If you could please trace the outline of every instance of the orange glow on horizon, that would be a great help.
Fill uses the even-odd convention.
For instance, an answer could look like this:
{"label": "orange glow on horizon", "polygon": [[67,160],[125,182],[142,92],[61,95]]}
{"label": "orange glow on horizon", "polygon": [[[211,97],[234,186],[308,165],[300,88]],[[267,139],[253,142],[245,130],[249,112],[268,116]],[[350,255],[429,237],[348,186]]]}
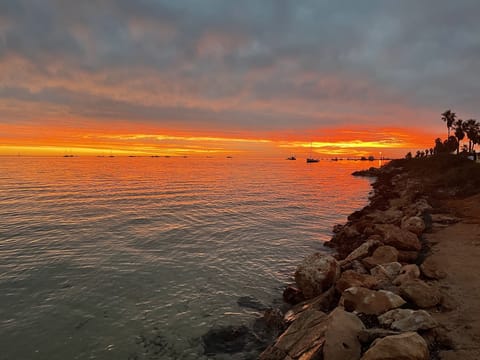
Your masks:
{"label": "orange glow on horizon", "polygon": [[353,129],[339,128],[323,129],[312,132],[311,139],[306,139],[305,132],[296,136],[291,133],[260,133],[258,137],[243,133],[208,133],[200,131],[188,133],[178,131],[151,129],[139,126],[135,132],[131,130],[132,124],[120,124],[112,128],[99,127],[96,123],[96,127],[83,128],[30,125],[0,125],[0,155],[63,155],[67,154],[82,155],[126,155],[148,156],[152,155],[169,156],[232,154],[275,156],[282,156],[293,153],[302,156],[311,152],[326,157],[356,157],[372,155],[376,157],[381,151],[385,156],[394,157],[404,156],[406,152],[418,149],[422,150],[433,145],[435,135],[422,133],[412,129],[393,128],[389,129]]}

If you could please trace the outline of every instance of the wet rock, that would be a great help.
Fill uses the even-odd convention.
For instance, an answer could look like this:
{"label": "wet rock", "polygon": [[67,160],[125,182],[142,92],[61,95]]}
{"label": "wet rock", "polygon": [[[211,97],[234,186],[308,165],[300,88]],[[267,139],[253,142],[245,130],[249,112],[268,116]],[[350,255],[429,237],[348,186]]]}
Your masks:
{"label": "wet rock", "polygon": [[285,313],[284,319],[285,323],[289,324],[296,320],[301,314],[307,310],[312,309],[318,310],[323,312],[327,312],[333,309],[337,304],[337,299],[335,295],[335,288],[333,287],[328,290],[322,294],[312,299],[307,300],[296,305]]}
{"label": "wet rock", "polygon": [[321,294],[327,290],[333,285],[340,275],[340,267],[337,261],[332,256],[319,253],[315,253],[306,257],[298,267],[295,273],[295,280],[297,285],[304,295],[307,300]]}
{"label": "wet rock", "polygon": [[381,174],[381,170],[379,168],[371,167],[370,168],[366,170],[362,170],[356,171],[351,174],[354,176],[375,177],[379,176]]}
{"label": "wet rock", "polygon": [[325,335],[325,343],[323,349],[323,360],[335,360],[339,359],[352,360],[360,359],[361,353],[361,345],[359,339],[359,335],[365,328],[363,324],[356,315],[345,312],[342,308],[337,308],[329,315],[328,320],[327,329]]}
{"label": "wet rock", "polygon": [[284,320],[284,316],[282,312],[278,309],[266,309],[263,315],[263,320],[267,327],[275,330],[279,329],[283,329],[285,325]]}
{"label": "wet rock", "polygon": [[414,332],[408,332],[398,335],[388,336],[384,338],[376,340],[369,349],[360,360],[429,360],[429,354],[428,347],[425,341],[421,336]]}
{"label": "wet rock", "polygon": [[391,292],[382,290],[377,291],[359,287],[353,287],[345,290],[343,293],[340,302],[347,311],[356,311],[362,313],[374,315],[379,315],[385,313],[386,311],[400,307],[406,303],[401,297]]}
{"label": "wet rock", "polygon": [[317,359],[321,356],[325,339],[325,334],[327,327],[327,315],[320,311],[313,309],[308,309],[301,314],[276,341],[276,342],[265,350],[259,357],[260,360],[298,359],[305,360],[310,360]]}
{"label": "wet rock", "polygon": [[399,275],[393,280],[393,284],[398,286],[405,282],[409,280],[413,280],[419,278],[420,274],[420,270],[417,265],[413,264],[407,264],[409,265],[404,265],[401,269]]}
{"label": "wet rock", "polygon": [[419,279],[415,279],[404,282],[400,287],[400,292],[404,298],[411,302],[415,305],[420,308],[429,308],[435,306],[441,302],[441,295],[439,291],[436,287],[430,285]]}
{"label": "wet rock", "polygon": [[255,310],[262,311],[268,308],[268,307],[263,304],[259,301],[253,297],[249,296],[243,296],[239,298],[238,297],[237,304],[241,307],[249,308]]}
{"label": "wet rock", "polygon": [[292,285],[288,285],[285,289],[283,293],[283,298],[286,303],[293,305],[295,305],[305,300],[305,298],[301,290],[296,287]]}
{"label": "wet rock", "polygon": [[377,284],[377,280],[373,276],[365,274],[360,274],[352,270],[348,270],[343,272],[340,278],[337,282],[335,287],[338,292],[341,293],[345,290],[351,287],[361,287],[370,289],[375,287]]}
{"label": "wet rock", "polygon": [[375,229],[379,234],[383,236],[383,243],[394,247],[399,250],[414,251],[421,251],[421,244],[416,234],[406,230],[400,228],[394,225],[386,224],[384,225],[376,225]]}
{"label": "wet rock", "polygon": [[361,259],[368,256],[375,248],[382,244],[381,242],[375,239],[369,239],[364,243],[354,250],[343,260],[340,263],[342,266],[355,260]]}
{"label": "wet rock", "polygon": [[410,217],[402,219],[401,228],[403,229],[411,232],[419,236],[425,231],[425,224],[422,218],[417,216],[413,216],[415,217]]}
{"label": "wet rock", "polygon": [[429,313],[424,310],[396,309],[388,312],[378,317],[378,319],[381,325],[388,327],[394,330],[398,330],[403,332],[424,330],[428,330],[438,326],[437,322],[433,319]]}
{"label": "wet rock", "polygon": [[248,340],[251,335],[250,329],[244,325],[239,326],[227,326],[210,329],[207,333],[202,336],[204,351],[204,355],[211,356],[220,353],[224,353],[231,354],[241,352],[245,347]]}
{"label": "wet rock", "polygon": [[398,250],[391,246],[379,246],[373,253],[371,257],[363,258],[362,263],[368,270],[378,265],[395,262],[398,260]]}
{"label": "wet rock", "polygon": [[437,280],[445,278],[447,275],[445,271],[441,269],[441,265],[437,263],[435,259],[434,258],[430,256],[431,257],[427,257],[421,265],[420,268],[423,275],[428,278]]}

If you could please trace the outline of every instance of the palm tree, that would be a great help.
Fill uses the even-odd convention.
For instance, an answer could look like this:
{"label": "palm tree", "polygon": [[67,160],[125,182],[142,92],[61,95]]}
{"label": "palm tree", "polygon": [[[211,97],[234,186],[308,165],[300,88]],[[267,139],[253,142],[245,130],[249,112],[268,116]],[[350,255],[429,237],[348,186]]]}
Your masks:
{"label": "palm tree", "polygon": [[454,123],[455,127],[454,129],[455,131],[454,135],[458,141],[457,150],[457,155],[459,154],[460,144],[461,140],[463,140],[465,136],[464,127],[464,123],[462,119],[459,119]]}
{"label": "palm tree", "polygon": [[474,143],[473,140],[476,140],[480,131],[480,126],[475,119],[469,119],[463,123],[463,128],[469,140],[468,152],[471,153],[473,150]]}
{"label": "palm tree", "polygon": [[450,137],[450,130],[452,127],[454,123],[456,118],[456,114],[449,109],[440,115],[442,115],[442,119],[445,123],[446,121],[448,138]]}

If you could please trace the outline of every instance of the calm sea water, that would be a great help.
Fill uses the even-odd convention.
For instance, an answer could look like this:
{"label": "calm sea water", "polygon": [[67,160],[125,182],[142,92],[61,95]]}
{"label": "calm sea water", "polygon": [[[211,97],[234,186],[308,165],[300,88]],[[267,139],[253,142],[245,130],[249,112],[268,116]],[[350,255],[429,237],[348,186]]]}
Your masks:
{"label": "calm sea water", "polygon": [[304,256],[315,251],[327,251],[322,244],[330,238],[332,225],[345,221],[348,214],[365,205],[370,187],[369,180],[350,176],[352,171],[373,165],[359,162],[323,162],[308,165],[304,161],[227,159],[223,158],[46,158],[2,157],[0,161],[0,360],[131,359],[204,359],[201,336],[211,328],[231,324],[247,324],[260,314],[254,310],[240,307],[236,301],[244,295],[268,305],[279,300],[284,285],[292,281],[293,271]]}

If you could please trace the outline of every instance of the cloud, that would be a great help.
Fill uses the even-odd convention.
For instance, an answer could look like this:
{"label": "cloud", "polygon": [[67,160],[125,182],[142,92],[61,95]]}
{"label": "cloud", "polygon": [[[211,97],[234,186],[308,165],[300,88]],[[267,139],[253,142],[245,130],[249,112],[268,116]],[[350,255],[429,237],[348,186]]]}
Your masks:
{"label": "cloud", "polygon": [[0,3],[0,117],[4,123],[36,118],[40,121],[67,116],[78,120],[87,119],[110,123],[120,120],[128,120],[135,124],[150,123],[164,128],[197,129],[220,129],[243,132],[281,132],[289,129],[308,130],[360,124],[383,126],[439,127],[439,113],[450,106],[467,117],[475,116],[480,80],[477,70],[480,64],[480,24],[477,20],[480,4],[475,0],[401,1],[312,1],[247,0],[239,2],[215,0],[194,1],[106,0],[94,2],[47,0],[7,0]]}

